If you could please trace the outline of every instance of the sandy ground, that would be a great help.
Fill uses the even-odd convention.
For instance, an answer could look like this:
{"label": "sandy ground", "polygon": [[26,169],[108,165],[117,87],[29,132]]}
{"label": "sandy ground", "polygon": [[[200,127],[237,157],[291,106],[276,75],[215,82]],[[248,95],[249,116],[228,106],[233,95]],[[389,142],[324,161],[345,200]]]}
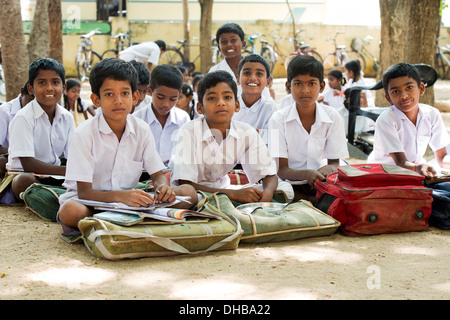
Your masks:
{"label": "sandy ground", "polygon": [[[150,299],[167,300],[220,300],[225,304],[232,300],[289,300],[310,299],[314,300],[369,299],[381,300],[388,299],[450,299],[450,232],[432,228],[427,231],[359,237],[347,237],[338,232],[332,236],[258,245],[241,245],[235,250],[221,251],[192,256],[178,256],[115,261],[96,259],[83,244],[69,245],[59,237],[61,230],[58,224],[44,221],[23,207],[0,207],[0,300],[51,300],[55,299],[68,300]],[[278,78],[275,82],[279,96],[284,95],[284,81]],[[442,85],[442,99],[449,99],[448,82]],[[296,303],[288,303],[289,308],[295,309]],[[177,313],[179,308],[171,311]]]}

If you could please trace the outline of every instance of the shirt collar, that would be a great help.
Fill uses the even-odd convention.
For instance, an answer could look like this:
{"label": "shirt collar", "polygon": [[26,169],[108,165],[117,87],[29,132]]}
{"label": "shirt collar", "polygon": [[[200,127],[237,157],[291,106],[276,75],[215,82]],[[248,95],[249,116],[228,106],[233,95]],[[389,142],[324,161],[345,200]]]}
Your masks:
{"label": "shirt collar", "polygon": [[[99,123],[98,127],[100,132],[104,133],[105,134],[109,134],[113,133],[113,132],[109,125],[106,121],[102,112],[98,114],[99,120],[98,118]],[[135,129],[131,120],[131,115],[128,115],[126,119],[126,124],[123,136],[124,137],[130,134],[135,134]]]}
{"label": "shirt collar", "polygon": [[[44,114],[48,117],[45,111],[36,100],[37,99],[33,99],[30,103],[32,104],[32,108],[34,113],[34,118],[37,119],[44,115]],[[63,108],[58,104],[57,103],[55,110],[55,115],[54,120],[57,120],[61,115],[61,109],[59,108]]]}
{"label": "shirt collar", "polygon": [[[213,139],[215,139],[213,134],[207,123],[205,118],[204,117],[200,120],[202,124],[202,141],[207,141]],[[240,139],[240,135],[236,127],[234,121],[231,121],[230,127],[228,131],[227,135],[225,139],[231,136],[232,137],[236,139]]]}
{"label": "shirt collar", "polygon": [[[158,122],[159,124],[159,120],[157,119],[152,107],[152,104],[149,104],[147,108],[147,122],[150,124],[154,122]],[[168,117],[166,121],[165,126],[170,125],[170,124],[175,122],[175,112],[173,112],[173,108],[177,108],[176,107],[175,105],[170,111],[168,115]]]}
{"label": "shirt collar", "polygon": [[242,97],[242,95],[240,95],[239,100],[241,109],[245,109],[255,113],[259,112],[263,104],[263,98],[261,95],[261,98],[254,103],[254,104],[249,107],[247,107]]}
{"label": "shirt collar", "polygon": [[[320,122],[328,123],[332,123],[333,121],[332,120],[322,107],[322,105],[321,104],[316,102],[316,107],[315,114],[316,118],[315,123],[322,123]],[[290,108],[288,113],[285,119],[285,122],[290,122],[288,121],[296,120],[300,123],[301,122],[298,113],[295,102],[293,102],[289,108]]]}

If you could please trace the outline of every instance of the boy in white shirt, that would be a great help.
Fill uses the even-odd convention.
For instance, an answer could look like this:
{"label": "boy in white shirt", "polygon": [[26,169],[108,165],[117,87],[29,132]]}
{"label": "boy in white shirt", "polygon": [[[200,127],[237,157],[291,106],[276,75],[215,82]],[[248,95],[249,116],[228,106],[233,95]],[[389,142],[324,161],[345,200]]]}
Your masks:
{"label": "boy in white shirt", "polygon": [[183,80],[182,74],[176,66],[166,65],[161,65],[154,68],[151,74],[150,87],[152,98],[152,103],[145,108],[138,111],[133,114],[136,117],[145,121],[150,127],[156,143],[156,149],[164,164],[167,166],[172,152],[173,140],[179,128],[185,123],[190,121],[189,115],[184,111],[175,107],[182,88]]}
{"label": "boy in white shirt", "polygon": [[270,76],[270,68],[266,60],[256,54],[250,54],[242,59],[239,65],[239,83],[242,88],[242,94],[239,96],[240,110],[234,114],[233,119],[250,124],[253,127],[257,129],[266,144],[268,143],[267,138],[268,122],[272,115],[276,109],[276,102],[271,98],[262,96],[263,90],[268,87],[268,83]]}
{"label": "boy in white shirt", "polygon": [[[11,186],[12,191],[16,200],[20,202],[20,193],[33,183],[44,181],[31,174],[65,175],[66,166],[61,165],[61,158],[67,158],[67,146],[69,137],[75,128],[75,122],[71,113],[58,104],[65,88],[65,71],[61,63],[51,58],[39,58],[30,65],[29,69],[28,92],[36,97],[16,114],[9,126],[9,154],[6,168],[10,171],[25,171],[13,179]],[[45,183],[58,184],[58,181],[46,181]]]}
{"label": "boy in white shirt", "polygon": [[421,81],[419,71],[412,65],[405,63],[398,63],[388,68],[383,75],[383,86],[385,90],[385,97],[392,105],[389,109],[383,112],[378,118],[375,125],[374,148],[368,159],[368,163],[389,163],[413,170],[425,176],[432,176],[436,174],[436,169],[425,161],[424,157],[428,144],[434,152],[437,167],[450,169],[450,159],[445,148],[450,142],[448,133],[438,110],[431,106],[419,103],[420,96],[424,93],[425,87]]}
{"label": "boy in white shirt", "polygon": [[342,118],[333,107],[327,106],[317,102],[319,95],[323,90],[325,86],[322,64],[311,56],[299,55],[290,62],[287,71],[287,80],[286,85],[288,92],[291,92],[294,102],[290,105],[283,108],[274,113],[269,123],[269,147],[272,157],[278,160],[278,175],[281,179],[294,181],[301,180],[307,180],[307,185],[294,186],[295,195],[294,200],[304,199],[315,202],[315,191],[314,184],[317,179],[325,180],[326,176],[337,171],[340,159],[348,157],[347,142]]}
{"label": "boy in white shirt", "polygon": [[[141,207],[146,207],[155,202],[172,202],[176,195],[190,196],[192,203],[196,205],[197,197],[195,190],[190,186],[180,186],[173,189],[169,187],[167,178],[162,174],[164,166],[156,151],[154,140],[148,125],[133,116],[129,115],[133,104],[137,101],[139,95],[137,91],[137,73],[131,64],[119,59],[114,58],[102,60],[93,67],[89,80],[92,90],[91,99],[97,108],[102,108],[102,112],[81,124],[74,133],[70,140],[65,186],[68,191],[59,197],[61,206],[57,218],[66,234],[77,227],[78,221],[95,213],[86,206],[74,200],[78,198],[82,199],[107,202],[121,202],[130,206]],[[133,189],[138,182],[143,169],[149,173],[153,182],[157,196],[153,199],[150,195],[142,190]],[[177,207],[185,208],[193,206],[185,203],[178,203]]]}
{"label": "boy in white shirt", "polygon": [[[239,103],[236,98],[237,90],[237,85],[229,73],[222,71],[209,73],[199,82],[198,89],[199,102],[196,109],[205,117],[193,120],[180,128],[169,165],[172,170],[171,185],[188,184],[192,185],[195,189],[207,192],[219,192],[227,194],[230,199],[241,203],[254,202],[270,202],[277,187],[277,181],[275,164],[269,154],[266,146],[257,131],[249,125],[232,119],[235,112],[239,111]],[[227,174],[239,162],[252,185],[262,179],[262,191],[255,187],[245,187],[238,190],[230,188],[230,181]]]}
{"label": "boy in white shirt", "polygon": [[151,103],[151,99],[147,99],[152,97],[148,95],[149,91],[150,77],[150,73],[144,64],[140,62],[134,60],[130,62],[137,71],[138,77],[137,90],[139,94],[139,98],[135,105],[132,108],[131,114],[147,107],[147,105]]}
{"label": "boy in white shirt", "polygon": [[137,44],[129,47],[119,53],[119,58],[126,61],[130,61],[134,60],[145,64],[150,73],[152,68],[152,67],[158,65],[161,54],[163,54],[166,49],[166,43],[162,40],[158,40],[154,42],[150,41]]}

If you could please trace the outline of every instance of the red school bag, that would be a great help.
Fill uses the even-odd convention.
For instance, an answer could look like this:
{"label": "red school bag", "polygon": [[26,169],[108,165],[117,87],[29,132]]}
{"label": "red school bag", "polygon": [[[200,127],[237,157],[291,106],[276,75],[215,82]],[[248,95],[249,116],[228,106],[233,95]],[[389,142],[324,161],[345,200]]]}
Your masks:
{"label": "red school bag", "polygon": [[363,164],[359,165],[348,165],[338,167],[338,171],[328,176],[325,182],[315,181],[317,203],[316,207],[341,222],[341,231],[345,234],[350,236],[420,231],[427,229],[429,225],[428,220],[431,213],[432,195],[432,190],[423,186],[424,177],[416,172],[393,165],[381,164]]}

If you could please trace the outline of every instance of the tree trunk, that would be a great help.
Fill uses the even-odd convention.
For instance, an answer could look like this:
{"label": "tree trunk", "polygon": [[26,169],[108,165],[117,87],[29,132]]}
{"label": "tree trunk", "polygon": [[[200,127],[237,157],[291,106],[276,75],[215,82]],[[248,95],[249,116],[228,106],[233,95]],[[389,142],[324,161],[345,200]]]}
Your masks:
{"label": "tree trunk", "polygon": [[201,8],[200,27],[200,54],[201,66],[200,71],[203,73],[207,73],[211,66],[212,59],[211,48],[211,44],[212,16],[213,0],[198,0]]}
{"label": "tree trunk", "polygon": [[50,57],[63,63],[63,43],[62,20],[62,15],[61,0],[49,0],[48,12],[49,20],[49,57]]}
{"label": "tree trunk", "polygon": [[[434,57],[436,49],[435,42],[438,35],[441,18],[439,14],[440,0],[423,1],[417,0],[380,0],[381,32],[380,66],[378,78],[381,78],[382,74],[389,66],[399,62],[418,63],[424,63],[434,66]],[[426,89],[426,94],[421,98],[421,102],[434,105],[434,88]],[[387,106],[389,105],[384,96],[384,90],[378,90],[376,94],[376,106]]]}
{"label": "tree trunk", "polygon": [[183,11],[184,31],[184,39],[186,39],[186,44],[187,44],[184,48],[184,55],[188,63],[189,61],[190,63],[190,28],[189,13],[189,9],[188,0],[183,0]]}
{"label": "tree trunk", "polygon": [[6,100],[8,101],[18,96],[20,89],[26,82],[28,78],[28,70],[29,62],[27,48],[23,31],[20,2],[16,0],[0,0],[0,37],[2,60],[2,64],[4,69],[6,88]]}
{"label": "tree trunk", "polygon": [[[286,5],[287,3],[288,8],[292,21],[292,29],[293,27],[292,34],[292,38],[295,38],[296,36],[296,25],[295,18],[290,5],[289,0],[286,0]],[[294,52],[297,48],[295,46],[295,42],[293,42],[294,46]]]}
{"label": "tree trunk", "polygon": [[28,45],[29,58],[31,62],[41,57],[49,57],[49,15],[48,17],[49,0],[37,0],[35,7],[35,12],[29,38]]}

